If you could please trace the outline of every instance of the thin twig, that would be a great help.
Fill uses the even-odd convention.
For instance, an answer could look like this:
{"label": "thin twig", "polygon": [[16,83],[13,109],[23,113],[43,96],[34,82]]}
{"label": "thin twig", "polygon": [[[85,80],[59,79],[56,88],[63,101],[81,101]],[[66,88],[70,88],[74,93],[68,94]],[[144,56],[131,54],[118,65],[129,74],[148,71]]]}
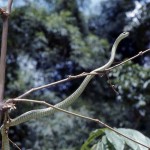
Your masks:
{"label": "thin twig", "polygon": [[108,82],[108,83],[116,94],[119,95],[119,92],[116,90],[114,84],[113,86],[110,80],[108,75],[106,73],[106,75]]}
{"label": "thin twig", "polygon": [[48,84],[34,88],[33,88],[29,90],[23,94],[15,98],[22,98],[28,95],[33,92],[38,91],[36,90],[41,90],[41,89],[56,85],[70,80],[83,77],[89,75],[93,75],[93,74],[95,75],[100,74],[102,75],[115,68],[116,67],[117,67],[129,61],[134,59],[139,56],[150,51],[150,49],[147,49],[147,50],[139,52],[138,54],[118,64],[114,66],[107,69],[104,69],[106,70],[102,72],[88,73],[82,73],[78,75],[73,76],[69,75],[71,76],[68,76],[68,78],[61,80]]}
{"label": "thin twig", "polygon": [[83,73],[78,75],[74,76],[69,75],[71,76],[69,76],[65,79],[60,80],[52,83],[41,86],[34,88],[33,88],[29,90],[23,94],[15,98],[15,99],[18,98],[22,98],[35,91],[40,90],[44,88],[45,88],[56,85],[62,83],[66,82],[67,81],[79,78],[89,75],[94,75],[92,74],[97,75],[100,73]]}
{"label": "thin twig", "polygon": [[109,71],[121,65],[126,63],[127,62],[136,58],[148,52],[150,52],[150,49],[148,49],[144,51],[141,51],[136,55],[118,64],[114,66],[104,70]]}
{"label": "thin twig", "polygon": [[98,119],[93,118],[82,115],[76,113],[70,112],[66,110],[56,107],[55,106],[48,103],[44,101],[33,100],[29,99],[12,99],[12,101],[15,100],[13,101],[27,102],[31,102],[43,104],[48,106],[59,111],[66,113],[70,115],[76,116],[81,118],[89,120],[100,124],[109,129],[122,136],[129,140],[131,140],[131,141],[136,143],[146,148],[149,148],[150,150],[150,147],[147,146],[129,137],[119,132],[110,126],[106,124]]}
{"label": "thin twig", "polygon": [[17,144],[15,144],[9,137],[9,141],[19,150],[21,150]]}
{"label": "thin twig", "polygon": [[58,84],[68,81],[68,78],[55,82],[48,84],[44,85],[34,88],[33,88],[29,90],[23,94],[15,98],[21,98],[26,96],[35,91],[45,88]]}

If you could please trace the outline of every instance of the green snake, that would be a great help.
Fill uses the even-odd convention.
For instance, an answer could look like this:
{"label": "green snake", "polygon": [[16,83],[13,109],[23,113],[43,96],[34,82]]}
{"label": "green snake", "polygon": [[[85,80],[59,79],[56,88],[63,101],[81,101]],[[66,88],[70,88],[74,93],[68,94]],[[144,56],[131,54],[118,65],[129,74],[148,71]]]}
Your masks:
{"label": "green snake", "polygon": [[[21,123],[25,122],[31,119],[35,119],[46,116],[50,115],[57,111],[59,111],[55,109],[48,107],[50,108],[38,109],[29,111],[13,119],[11,119],[11,123],[10,121],[9,126],[12,126],[17,125]],[[73,103],[82,93],[86,87],[87,85],[90,81],[95,75],[93,74],[91,75],[87,75],[86,77],[78,88],[77,90],[64,100],[61,102],[55,105],[54,106],[62,109],[67,107]],[[90,73],[101,72],[108,68],[113,62],[115,57],[117,47],[121,40],[125,38],[129,35],[129,32],[123,32],[118,36],[113,45],[111,53],[111,56],[109,60],[105,65],[90,72]]]}
{"label": "green snake", "polygon": [[[111,56],[109,60],[105,65],[90,72],[91,74],[86,76],[86,77],[78,88],[77,90],[64,100],[61,102],[55,105],[54,106],[62,109],[69,106],[70,105],[80,96],[86,87],[87,85],[90,81],[95,75],[94,73],[105,71],[113,62],[115,57],[117,47],[121,40],[125,38],[129,35],[129,32],[123,32],[118,36],[113,45],[111,53]],[[39,109],[29,111],[11,120],[7,125],[7,126],[2,125],[0,129],[1,131],[2,136],[3,148],[5,150],[10,150],[9,141],[8,137],[7,136],[4,132],[5,132],[5,129],[3,128],[7,127],[9,129],[10,126],[14,126],[27,121],[31,119],[35,119],[46,116],[50,115],[57,111],[59,111],[55,109],[50,107],[49,108]]]}

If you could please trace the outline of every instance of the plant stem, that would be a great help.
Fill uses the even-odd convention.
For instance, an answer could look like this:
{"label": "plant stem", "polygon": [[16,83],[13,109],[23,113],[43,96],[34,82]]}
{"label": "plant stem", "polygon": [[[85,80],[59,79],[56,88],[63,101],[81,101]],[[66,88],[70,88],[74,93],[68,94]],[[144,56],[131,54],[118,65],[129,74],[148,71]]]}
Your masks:
{"label": "plant stem", "polygon": [[[4,96],[5,81],[5,77],[6,63],[6,59],[7,45],[7,41],[8,29],[8,25],[9,15],[11,11],[11,8],[13,0],[8,0],[8,4],[7,6],[6,13],[4,10],[4,13],[2,13],[3,24],[2,31],[1,49],[0,64],[0,103],[2,103]],[[2,112],[0,108],[0,122],[1,124],[2,116]]]}
{"label": "plant stem", "polygon": [[4,92],[5,76],[6,60],[7,45],[7,41],[8,27],[8,17],[4,17],[3,22],[2,36],[1,47],[1,51],[0,66],[0,101],[1,101],[3,100]]}

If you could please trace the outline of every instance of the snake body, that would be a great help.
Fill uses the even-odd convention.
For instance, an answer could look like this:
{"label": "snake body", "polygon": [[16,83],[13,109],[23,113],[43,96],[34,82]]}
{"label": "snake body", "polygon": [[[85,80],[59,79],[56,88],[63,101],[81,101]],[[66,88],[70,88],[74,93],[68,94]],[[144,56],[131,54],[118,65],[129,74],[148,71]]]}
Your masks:
{"label": "snake body", "polygon": [[[9,126],[12,126],[17,125],[21,123],[25,122],[31,119],[35,119],[46,116],[50,115],[57,111],[56,109],[50,108],[46,108],[42,109],[38,109],[29,111],[11,120],[11,123],[10,121]],[[63,108],[67,107],[73,103],[82,93],[86,87],[87,85],[90,81],[95,75],[88,75],[83,81],[76,91],[73,93],[71,95],[61,102],[55,105],[55,107]],[[103,66],[92,71],[90,72],[92,73],[104,71],[106,69],[113,63],[117,47],[121,40],[125,38],[129,35],[129,32],[122,32],[115,41],[112,48],[111,55],[111,56],[108,62]]]}

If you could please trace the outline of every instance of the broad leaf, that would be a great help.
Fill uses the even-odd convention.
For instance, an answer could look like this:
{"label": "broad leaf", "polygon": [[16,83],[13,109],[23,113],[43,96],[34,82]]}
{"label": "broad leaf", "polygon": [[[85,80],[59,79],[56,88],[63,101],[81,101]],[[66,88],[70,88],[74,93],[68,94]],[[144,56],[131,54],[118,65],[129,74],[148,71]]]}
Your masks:
{"label": "broad leaf", "polygon": [[[127,146],[133,150],[147,150],[149,149],[145,147],[122,136],[117,134],[117,133],[109,129],[105,129],[107,128],[104,129],[96,130],[90,134],[90,135],[87,141],[83,145],[81,150],[115,150],[124,150],[125,148],[125,146]],[[148,138],[138,131],[130,129],[127,129],[121,128],[119,129],[115,129],[119,132],[124,135],[146,146],[150,147],[150,139]],[[96,139],[99,138],[98,142],[96,144],[95,143],[91,149],[89,146],[90,145],[92,145],[94,140]]]}
{"label": "broad leaf", "polygon": [[[150,147],[150,139],[148,138],[138,131],[131,129],[125,129],[121,128],[117,130],[119,131],[119,132],[127,136],[136,141],[141,143],[142,144]],[[134,150],[148,150],[148,148],[145,148],[145,147],[138,144],[134,142],[133,142],[130,140],[124,137],[120,136],[122,140],[123,139],[126,143],[126,144]]]}
{"label": "broad leaf", "polygon": [[82,145],[81,150],[86,150],[91,149],[87,146],[90,144],[98,137],[103,135],[101,134],[104,134],[105,129],[98,129],[94,131],[93,131],[90,135],[86,142]]}
{"label": "broad leaf", "polygon": [[116,150],[123,150],[125,145],[125,141],[121,138],[120,137],[119,135],[114,132],[110,130],[105,130],[105,133],[108,140],[114,147]]}
{"label": "broad leaf", "polygon": [[91,150],[104,150],[108,149],[108,142],[106,136],[103,136],[101,141],[100,141],[91,148]]}

